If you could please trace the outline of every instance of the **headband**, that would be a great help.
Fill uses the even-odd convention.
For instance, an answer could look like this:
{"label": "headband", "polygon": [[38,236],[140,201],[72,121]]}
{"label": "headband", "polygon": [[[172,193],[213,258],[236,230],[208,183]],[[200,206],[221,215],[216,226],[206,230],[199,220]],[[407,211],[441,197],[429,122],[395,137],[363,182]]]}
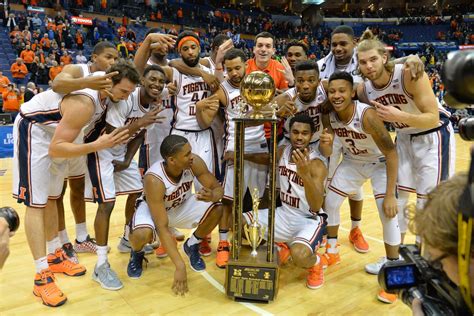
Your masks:
{"label": "headband", "polygon": [[193,41],[196,45],[200,46],[200,44],[199,42],[195,37],[191,36],[186,36],[182,38],[178,43],[178,52],[181,48],[181,47],[185,41]]}

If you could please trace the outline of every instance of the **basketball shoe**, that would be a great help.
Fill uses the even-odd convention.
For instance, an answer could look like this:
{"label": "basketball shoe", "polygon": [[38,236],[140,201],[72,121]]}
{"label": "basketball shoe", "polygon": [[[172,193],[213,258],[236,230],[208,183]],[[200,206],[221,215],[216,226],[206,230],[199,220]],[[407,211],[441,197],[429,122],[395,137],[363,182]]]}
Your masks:
{"label": "basketball shoe", "polygon": [[63,273],[69,276],[81,276],[86,273],[86,269],[83,265],[74,263],[69,260],[61,248],[57,248],[54,254],[48,254],[47,259],[50,270],[54,273]]}
{"label": "basketball shoe", "polygon": [[40,273],[36,273],[34,281],[33,295],[41,298],[44,305],[52,307],[57,307],[63,305],[67,300],[66,295],[60,290],[55,282],[55,278],[53,272],[49,269],[43,269]]}
{"label": "basketball shoe", "polygon": [[199,252],[199,244],[195,244],[191,246],[188,245],[189,238],[184,242],[183,247],[183,249],[187,256],[188,256],[191,268],[193,270],[197,272],[201,272],[205,270],[206,266],[206,265]]}
{"label": "basketball shoe", "polygon": [[229,259],[230,253],[230,245],[228,241],[226,240],[221,240],[218,245],[216,257],[216,266],[222,269],[227,265]]}
{"label": "basketball shoe", "polygon": [[88,234],[87,237],[85,241],[81,242],[77,241],[77,238],[75,241],[74,245],[74,249],[76,253],[96,253],[97,249],[97,245],[95,239],[90,237]]}
{"label": "basketball shoe", "polygon": [[362,233],[359,227],[355,227],[355,228],[351,230],[349,236],[349,240],[353,246],[356,251],[360,253],[367,253],[369,250],[369,246],[365,239],[364,238]]}
{"label": "basketball shoe", "polygon": [[306,286],[311,289],[317,289],[323,286],[324,282],[324,275],[322,261],[320,256],[318,253],[317,257],[318,255],[319,262],[309,269],[308,268],[308,272]]}

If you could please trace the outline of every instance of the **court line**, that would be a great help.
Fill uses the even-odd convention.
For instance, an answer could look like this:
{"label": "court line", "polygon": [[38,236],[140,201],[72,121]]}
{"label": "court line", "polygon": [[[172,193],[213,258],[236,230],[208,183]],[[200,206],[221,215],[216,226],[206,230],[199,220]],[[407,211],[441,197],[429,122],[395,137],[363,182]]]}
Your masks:
{"label": "court line", "polygon": [[[201,275],[212,285],[221,292],[225,294],[225,291],[223,286],[206,271],[203,271],[203,272],[199,274]],[[269,316],[273,315],[273,314],[259,307],[254,305],[254,304],[242,302],[238,302],[238,303],[255,312],[260,315]]]}

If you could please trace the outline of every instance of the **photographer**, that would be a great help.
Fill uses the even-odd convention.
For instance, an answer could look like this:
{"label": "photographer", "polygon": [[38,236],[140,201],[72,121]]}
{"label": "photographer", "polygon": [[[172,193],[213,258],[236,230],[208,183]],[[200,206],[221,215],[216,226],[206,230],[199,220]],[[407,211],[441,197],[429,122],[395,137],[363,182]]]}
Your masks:
{"label": "photographer", "polygon": [[9,239],[13,236],[19,225],[19,220],[18,215],[15,210],[9,207],[0,208],[0,270],[2,269],[4,264],[6,260],[9,255]]}
{"label": "photographer", "polygon": [[[429,194],[427,202],[422,212],[416,212],[412,227],[422,239],[425,247],[431,259],[430,262],[433,266],[442,268],[448,277],[459,286],[458,261],[458,214],[460,197],[466,187],[468,180],[467,174],[458,174],[441,184]],[[469,276],[471,287],[471,293],[474,293],[474,267],[473,252],[471,252],[470,272]],[[413,315],[424,315],[420,300],[415,299],[412,304]],[[470,249],[474,249],[472,240]]]}

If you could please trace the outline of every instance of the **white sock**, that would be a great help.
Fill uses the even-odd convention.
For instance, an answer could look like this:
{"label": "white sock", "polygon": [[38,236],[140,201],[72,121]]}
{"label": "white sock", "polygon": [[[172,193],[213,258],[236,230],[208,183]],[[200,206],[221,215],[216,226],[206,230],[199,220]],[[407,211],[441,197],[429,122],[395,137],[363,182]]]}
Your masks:
{"label": "white sock", "polygon": [[190,237],[187,242],[188,246],[192,246],[196,244],[199,244],[201,241],[201,239],[199,239],[195,236],[194,232]]}
{"label": "white sock", "polygon": [[82,222],[84,223],[80,223],[76,224],[76,240],[79,242],[84,242],[87,238],[88,234],[86,222]]}
{"label": "white sock", "polygon": [[123,238],[127,240],[129,240],[130,228],[130,226],[126,224],[124,226],[124,231]]}
{"label": "white sock", "polygon": [[351,230],[355,228],[360,226],[360,224],[361,220],[351,220]]}
{"label": "white sock", "polygon": [[328,236],[328,243],[330,247],[328,249],[327,247],[327,252],[330,253],[335,254],[339,252],[339,249],[337,247],[337,238],[329,238]]}
{"label": "white sock", "polygon": [[108,249],[107,245],[105,246],[97,246],[97,252],[98,258],[97,265],[95,266],[100,266],[106,262],[107,261],[107,257]]}
{"label": "white sock", "polygon": [[63,245],[67,243],[70,243],[70,241],[68,237],[67,230],[65,229],[61,231],[59,231],[59,238],[61,245]]}
{"label": "white sock", "polygon": [[48,254],[54,254],[56,249],[61,248],[61,244],[59,238],[60,237],[56,237],[50,241],[47,241],[47,246]]}
{"label": "white sock", "polygon": [[48,269],[49,265],[48,267],[47,257],[45,256],[46,257],[42,257],[34,261],[35,263],[36,273],[40,273],[42,270],[47,269]]}
{"label": "white sock", "polygon": [[227,241],[228,239],[228,230],[224,231],[225,230],[219,230],[219,240],[222,241]]}

